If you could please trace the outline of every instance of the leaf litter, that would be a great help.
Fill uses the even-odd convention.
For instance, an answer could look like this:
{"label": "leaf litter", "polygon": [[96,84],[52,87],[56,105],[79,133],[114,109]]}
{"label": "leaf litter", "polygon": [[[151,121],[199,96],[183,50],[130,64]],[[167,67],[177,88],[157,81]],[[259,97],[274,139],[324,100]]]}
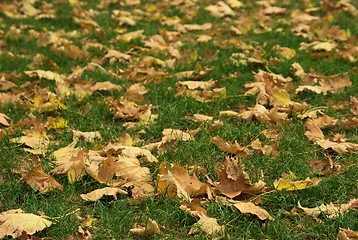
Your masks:
{"label": "leaf litter", "polygon": [[[342,166],[333,161],[333,156],[358,153],[358,145],[347,138],[341,131],[357,128],[358,100],[352,95],[343,108],[351,110],[343,118],[337,119],[324,113],[331,106],[314,106],[299,99],[307,93],[328,96],[342,93],[356,84],[349,72],[327,75],[311,68],[308,72],[296,61],[296,55],[304,53],[319,59],[332,56],[351,63],[356,62],[357,51],[351,31],[332,24],[336,15],[330,11],[344,12],[356,17],[357,9],[348,1],[322,1],[318,7],[301,10],[288,8],[286,3],[279,4],[275,1],[261,1],[251,3],[234,0],[220,1],[203,6],[195,1],[171,1],[145,3],[139,0],[118,2],[123,9],[108,8],[117,1],[103,1],[91,9],[86,1],[57,1],[53,3],[31,1],[5,2],[0,5],[6,20],[35,19],[39,21],[60,18],[56,10],[62,3],[72,6],[71,21],[79,27],[72,31],[35,28],[30,24],[14,24],[0,33],[0,47],[7,46],[11,41],[25,37],[35,42],[38,49],[52,52],[49,56],[39,53],[34,56],[18,53],[8,47],[0,54],[16,62],[24,58],[34,60],[20,72],[0,73],[0,98],[1,108],[10,102],[17,110],[31,112],[20,121],[0,108],[0,139],[10,135],[10,141],[28,154],[54,160],[50,172],[43,161],[31,162],[33,169],[21,169],[21,180],[42,194],[54,194],[66,188],[66,183],[61,184],[55,179],[56,175],[67,175],[68,184],[81,183],[86,176],[96,181],[103,187],[78,195],[85,201],[99,201],[105,195],[117,199],[117,194],[124,194],[129,205],[139,205],[149,198],[161,198],[181,204],[179,209],[198,219],[189,230],[188,235],[200,232],[214,236],[223,234],[226,228],[215,218],[210,216],[203,206],[215,202],[221,202],[242,213],[252,215],[263,221],[274,221],[274,210],[265,210],[265,201],[261,203],[254,201],[262,195],[278,191],[297,191],[319,186],[320,181],[331,174],[342,174]],[[143,132],[157,123],[160,111],[154,102],[146,101],[152,85],[158,85],[170,78],[175,78],[175,99],[192,98],[203,104],[230,100],[231,94],[223,79],[213,78],[215,69],[209,64],[227,49],[238,49],[230,57],[231,65],[252,67],[252,82],[246,82],[236,97],[255,97],[254,105],[241,106],[237,109],[219,109],[210,116],[200,112],[185,116],[186,120],[195,122],[199,127],[193,130],[163,127],[161,141],[142,139],[130,135],[139,129]],[[302,120],[307,130],[304,135],[325,154],[326,159],[309,161],[313,172],[321,176],[299,180],[292,171],[285,173],[270,186],[263,177],[252,183],[245,167],[249,158],[255,154],[271,158],[279,157],[281,133],[277,128]],[[90,96],[100,96],[116,122],[122,123],[125,131],[119,138],[108,141],[99,130],[83,131],[70,128],[73,124],[61,113],[76,110],[70,109],[68,98],[74,97],[79,104]],[[204,167],[196,166],[198,173],[176,163],[162,161],[161,156],[177,142],[187,143],[199,141],[203,127],[211,134],[211,141],[225,157],[220,166],[215,168],[216,175],[209,175]],[[1,212],[0,238],[21,236],[24,232],[30,236],[52,225],[46,216],[24,213],[20,208]],[[256,35],[282,31],[277,22],[288,25],[292,33],[303,39],[297,50],[277,43],[272,49],[277,56],[266,59],[267,52],[262,45],[235,36]],[[226,124],[220,118],[224,116],[241,121],[256,121],[267,128],[249,142],[227,141],[215,132]],[[323,213],[330,219],[357,208],[357,200],[353,197],[347,204],[325,204],[312,208],[304,207],[298,202],[292,214],[302,211],[315,219]],[[96,19],[105,10],[117,26],[110,30],[117,36],[108,42],[88,38],[93,33],[103,39],[106,30]],[[160,234],[166,229],[149,217],[144,226],[137,223],[129,232],[141,236]],[[146,30],[137,29],[145,19],[158,22],[162,29],[150,36]],[[217,53],[207,49],[204,59],[196,49],[185,49],[187,44],[211,44],[217,48]],[[72,133],[73,142],[65,147],[55,139],[64,132]],[[269,68],[292,61],[290,73],[275,73]],[[354,239],[357,233],[349,229],[339,228],[338,239]],[[52,55],[74,62],[71,71],[63,70]],[[212,22],[195,23],[199,5]],[[85,75],[99,72],[111,80],[91,82]],[[79,239],[91,239],[91,233],[79,226],[77,234]],[[166,8],[176,8],[181,16],[167,16]],[[122,48],[115,42],[131,44],[129,49]],[[179,65],[189,66],[184,70],[175,69]],[[93,48],[100,52],[99,57],[92,54]],[[14,135],[15,129],[21,130],[21,136]],[[230,36],[226,39],[222,35],[229,32]],[[304,3],[311,6],[311,0]],[[256,13],[250,13],[252,6]],[[81,140],[87,143],[84,148]]]}

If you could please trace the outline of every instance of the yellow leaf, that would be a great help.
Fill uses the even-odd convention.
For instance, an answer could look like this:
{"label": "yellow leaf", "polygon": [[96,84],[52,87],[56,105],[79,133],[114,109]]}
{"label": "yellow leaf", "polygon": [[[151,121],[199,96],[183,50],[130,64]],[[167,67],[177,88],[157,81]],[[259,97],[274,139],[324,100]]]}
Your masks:
{"label": "yellow leaf", "polygon": [[119,188],[115,187],[104,187],[106,188],[97,189],[86,194],[80,194],[81,198],[87,201],[96,201],[103,197],[105,195],[113,196],[116,200],[117,198],[117,194],[128,194],[127,192]]}
{"label": "yellow leaf", "polygon": [[52,222],[46,219],[45,216],[40,216],[23,212],[20,208],[15,210],[11,210],[4,212],[0,213],[0,239],[7,237],[5,236],[10,236],[15,239],[21,235],[24,230],[27,234],[32,235],[39,231],[51,226]]}
{"label": "yellow leaf", "polygon": [[258,206],[251,202],[247,202],[237,201],[233,206],[240,210],[241,213],[250,213],[256,215],[259,219],[263,220],[270,219],[268,220],[273,220],[273,217],[264,209]]}
{"label": "yellow leaf", "polygon": [[149,219],[147,225],[145,226],[141,226],[136,223],[135,222],[134,228],[129,230],[132,234],[143,236],[149,236],[153,235],[160,234],[161,231],[160,231],[158,223],[155,220]]}
{"label": "yellow leaf", "polygon": [[204,232],[211,235],[212,234],[219,234],[223,232],[224,228],[224,227],[219,225],[216,218],[211,218],[204,214],[201,214],[200,217],[199,221],[193,225],[188,234],[193,234],[200,231],[198,230],[200,229]]}
{"label": "yellow leaf", "polygon": [[318,185],[318,183],[322,180],[315,178],[312,179],[312,181],[309,177],[304,180],[295,181],[296,177],[294,173],[293,172],[289,172],[289,174],[285,173],[282,174],[282,178],[279,179],[274,181],[274,185],[275,189],[280,190],[300,190],[312,187]]}
{"label": "yellow leaf", "polygon": [[288,106],[291,101],[288,92],[284,89],[280,89],[276,87],[273,88],[273,92],[272,99],[271,98],[270,103],[274,106],[278,105],[283,106]]}

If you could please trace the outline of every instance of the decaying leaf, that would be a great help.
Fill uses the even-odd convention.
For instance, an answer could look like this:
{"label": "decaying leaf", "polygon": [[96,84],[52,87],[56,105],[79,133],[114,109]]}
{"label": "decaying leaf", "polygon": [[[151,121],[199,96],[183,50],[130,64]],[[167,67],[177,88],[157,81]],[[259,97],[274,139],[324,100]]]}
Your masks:
{"label": "decaying leaf", "polygon": [[194,173],[191,177],[186,170],[180,166],[175,164],[172,167],[171,172],[165,165],[163,162],[160,166],[158,177],[158,191],[161,195],[166,196],[169,198],[179,197],[180,198],[189,199],[192,197],[197,197],[201,195],[206,195],[210,200],[211,196],[211,191],[209,187],[206,183],[200,182]]}
{"label": "decaying leaf", "polygon": [[8,127],[10,126],[9,121],[11,121],[11,119],[6,115],[0,112],[0,124],[3,126]]}
{"label": "decaying leaf", "polygon": [[106,188],[97,189],[86,194],[80,194],[81,198],[87,201],[96,201],[103,197],[105,195],[113,196],[116,200],[117,198],[117,194],[128,194],[127,192],[119,188],[115,187],[104,187]]}
{"label": "decaying leaf", "polygon": [[223,139],[219,137],[212,137],[211,140],[211,142],[215,144],[219,149],[228,153],[233,154],[240,156],[246,156],[251,154],[251,152],[247,147],[241,146],[236,142],[232,143],[227,142]]}
{"label": "decaying leaf", "polygon": [[230,198],[235,198],[241,195],[241,194],[246,195],[253,195],[261,193],[265,191],[266,184],[261,179],[257,183],[251,184],[249,178],[249,177],[244,171],[243,167],[240,163],[236,164],[235,163],[234,159],[230,158],[226,158],[225,164],[225,168],[216,169],[220,184],[219,183],[218,189],[222,194]]}
{"label": "decaying leaf", "polygon": [[39,231],[41,231],[46,228],[52,225],[52,222],[45,217],[47,216],[40,216],[28,213],[24,213],[24,211],[20,209],[11,210],[4,212],[0,213],[0,239],[4,238],[7,236],[11,236],[12,238],[16,238],[22,235],[23,232],[25,231],[27,234],[32,235]]}
{"label": "decaying leaf", "polygon": [[256,215],[259,219],[263,220],[270,219],[268,220],[273,220],[273,217],[264,209],[258,206],[251,202],[248,202],[236,201],[232,206],[240,210],[241,213],[250,213]]}
{"label": "decaying leaf", "polygon": [[348,228],[349,229],[339,228],[339,230],[338,234],[337,239],[342,240],[354,240],[358,239],[358,232],[356,231],[351,230]]}
{"label": "decaying leaf", "polygon": [[34,170],[28,170],[23,172],[22,175],[21,181],[25,182],[32,187],[41,192],[42,192],[46,193],[55,189],[63,190],[62,189],[62,185],[57,182],[52,176],[43,172],[41,165],[37,165]]}
{"label": "decaying leaf", "polygon": [[322,204],[318,207],[312,208],[306,208],[301,206],[300,202],[298,202],[298,208],[304,211],[306,214],[316,218],[317,217],[322,213],[326,215],[329,218],[336,218],[343,214],[351,209],[358,209],[358,199],[352,199],[347,203],[339,205],[336,205],[332,203],[326,205]]}
{"label": "decaying leaf", "polygon": [[201,230],[207,234],[211,235],[215,234],[219,234],[223,232],[224,231],[224,227],[218,224],[217,219],[215,218],[208,217],[207,215],[203,214],[201,216],[200,214],[200,219],[196,222],[190,230],[188,234],[190,235],[199,232]]}
{"label": "decaying leaf", "polygon": [[92,132],[84,132],[77,130],[72,130],[73,134],[73,141],[75,141],[81,138],[82,138],[86,141],[84,142],[93,142],[97,137],[97,139],[101,139],[101,135],[100,132],[96,131]]}
{"label": "decaying leaf", "polygon": [[141,236],[150,236],[158,234],[162,233],[161,232],[158,224],[155,220],[149,219],[146,225],[147,226],[140,226],[139,224],[135,223],[134,228],[130,229],[130,233]]}
{"label": "decaying leaf", "polygon": [[279,179],[274,181],[274,185],[275,189],[280,190],[286,190],[290,191],[295,190],[300,190],[308,188],[315,186],[317,186],[321,180],[317,178],[312,178],[314,179],[307,178],[304,180],[294,181],[296,180],[296,176],[293,172],[289,172],[289,174],[285,173],[282,174],[282,178]]}

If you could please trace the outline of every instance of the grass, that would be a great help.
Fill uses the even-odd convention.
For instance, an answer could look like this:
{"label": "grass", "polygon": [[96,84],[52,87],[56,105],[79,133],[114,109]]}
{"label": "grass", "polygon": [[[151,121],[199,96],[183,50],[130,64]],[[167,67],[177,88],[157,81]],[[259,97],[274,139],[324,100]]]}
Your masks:
{"label": "grass", "polygon": [[[128,196],[119,195],[117,200],[107,196],[95,202],[85,202],[79,195],[105,186],[87,175],[80,181],[70,184],[65,175],[53,175],[64,189],[43,194],[22,182],[19,167],[28,162],[27,169],[32,169],[33,155],[9,140],[21,136],[31,127],[19,124],[31,112],[44,124],[49,117],[63,117],[68,123],[66,129],[49,129],[50,142],[49,153],[40,157],[45,173],[55,168],[55,160],[51,153],[72,143],[72,130],[101,132],[102,139],[89,144],[81,139],[77,145],[87,149],[100,150],[125,132],[142,140],[138,145],[161,141],[163,128],[187,130],[201,129],[193,141],[179,141],[162,153],[156,153],[159,162],[173,163],[183,166],[199,165],[205,167],[210,178],[217,181],[215,169],[224,166],[224,159],[228,154],[218,149],[211,141],[211,137],[218,136],[230,142],[237,141],[240,145],[247,146],[258,137],[264,144],[272,144],[260,132],[266,129],[278,129],[282,134],[277,147],[278,156],[254,153],[240,159],[253,183],[262,178],[271,188],[276,179],[280,178],[282,173],[292,171],[300,179],[318,177],[309,165],[309,160],[330,155],[334,163],[341,165],[342,173],[319,177],[323,180],[316,187],[297,191],[274,191],[259,196],[263,206],[275,220],[271,221],[262,221],[249,214],[242,214],[219,201],[207,201],[202,204],[209,216],[217,219],[219,224],[226,227],[221,239],[336,239],[339,228],[348,228],[358,231],[358,215],[356,210],[348,211],[334,220],[322,215],[319,222],[307,215],[290,216],[286,214],[300,202],[304,207],[314,207],[330,203],[341,204],[357,197],[357,152],[339,154],[323,149],[309,141],[304,134],[307,129],[303,120],[290,115],[291,121],[283,125],[265,124],[256,120],[248,121],[220,115],[219,111],[230,110],[236,111],[255,106],[256,96],[242,96],[245,91],[244,85],[254,81],[253,73],[264,70],[292,78],[297,87],[300,81],[294,74],[291,68],[292,63],[298,62],[307,73],[312,69],[325,75],[348,73],[353,85],[337,93],[317,94],[307,91],[289,95],[296,102],[307,102],[312,108],[325,106],[329,103],[343,103],[344,109],[329,108],[324,111],[330,116],[339,119],[353,116],[349,108],[350,96],[357,96],[358,88],[356,61],[349,61],[334,53],[299,50],[300,42],[310,42],[292,32],[291,12],[302,7],[298,1],[284,1],[281,6],[288,10],[282,15],[256,16],[262,7],[249,1],[243,1],[243,7],[236,10],[240,14],[217,19],[203,9],[217,1],[200,1],[176,5],[167,6],[161,1],[143,1],[141,6],[120,6],[112,0],[107,8],[98,8],[98,1],[86,1],[82,8],[72,6],[66,1],[46,1],[56,13],[56,18],[38,20],[31,16],[15,19],[0,11],[0,63],[1,78],[22,87],[15,90],[0,90],[0,93],[22,94],[22,102],[32,94],[35,86],[48,87],[56,94],[57,84],[53,81],[25,76],[24,71],[40,69],[48,70],[69,76],[76,65],[83,68],[93,61],[98,62],[104,70],[85,71],[74,83],[111,81],[122,86],[124,90],[111,92],[105,91],[95,92],[81,99],[73,95],[62,99],[67,109],[41,112],[24,107],[20,102],[1,104],[2,98],[0,94],[0,111],[12,119],[11,128],[0,126],[0,212],[20,208],[29,213],[42,213],[55,219],[55,224],[35,235],[57,239],[77,235],[78,225],[91,232],[93,239],[141,239],[128,231],[137,223],[144,225],[152,218],[161,226],[161,235],[154,235],[149,239],[205,239],[210,238],[203,232],[188,236],[189,231],[198,219],[179,209],[180,199],[170,200],[156,196],[146,199],[141,205],[135,206],[128,204]],[[119,100],[124,95],[125,90],[136,82],[126,79],[139,66],[143,67],[143,59],[145,55],[165,60],[174,58],[166,51],[145,47],[144,41],[164,31],[176,31],[175,27],[162,25],[166,17],[182,17],[182,24],[204,24],[208,22],[214,24],[210,30],[186,32],[171,40],[165,36],[167,42],[181,41],[182,45],[178,48],[183,58],[172,67],[151,65],[157,71],[166,71],[168,75],[143,82],[148,90],[142,104],[152,104],[158,117],[154,124],[129,130],[123,126],[130,120],[115,119],[112,111],[105,98],[109,96]],[[227,97],[204,103],[189,97],[177,96],[176,83],[187,79],[177,79],[175,73],[197,69],[201,70],[207,67],[212,69],[201,81],[217,80],[220,87],[226,87]],[[30,36],[30,28],[44,34],[74,31],[79,37],[62,36],[56,47],[61,48],[64,40],[71,41],[82,49],[88,41],[102,44],[104,48],[91,48],[88,57],[77,60],[65,53],[55,51],[53,47],[39,45],[39,39]],[[332,10],[331,22],[323,20],[330,16],[316,0],[311,0],[312,6],[319,7],[319,11],[312,13],[322,19],[321,23],[310,23],[312,31],[324,25],[329,27],[336,26],[350,32],[352,40],[342,41],[329,39],[338,43],[340,51],[357,37],[356,16],[343,9]],[[223,126],[211,133],[207,124],[200,125],[189,120],[184,117],[196,113],[209,115],[223,122]],[[106,53],[106,48],[130,52],[134,58],[129,62],[121,61],[114,64],[100,60]],[[112,12],[118,9],[130,12],[138,23],[134,26],[120,25],[117,19],[111,18]],[[346,130],[335,127],[323,131],[328,137],[336,133],[344,134],[354,143],[358,143],[357,128]],[[82,16],[81,11],[87,19],[91,12],[100,29],[82,27],[73,21],[73,15]],[[247,16],[252,25],[246,34],[236,35],[227,29],[231,26],[239,26],[240,16]],[[129,32],[143,29],[145,37],[129,42],[115,40],[120,31]],[[276,44],[294,49],[297,55],[291,59],[283,59],[274,48]],[[238,64],[239,60],[247,60],[247,57],[259,58],[263,64]],[[212,36],[212,41],[201,43],[195,41],[202,33]],[[42,54],[48,59],[33,67],[33,60],[37,54]],[[157,179],[158,166],[149,166],[154,186]],[[85,220],[91,217],[96,219],[89,227],[84,225]],[[232,57],[234,53],[243,53],[246,58],[240,57]],[[272,58],[281,58],[281,62],[274,62]],[[205,177],[199,174],[199,180],[206,181]],[[111,76],[110,71],[120,76]],[[273,31],[262,31],[266,27]],[[44,2],[35,6],[41,8]]]}

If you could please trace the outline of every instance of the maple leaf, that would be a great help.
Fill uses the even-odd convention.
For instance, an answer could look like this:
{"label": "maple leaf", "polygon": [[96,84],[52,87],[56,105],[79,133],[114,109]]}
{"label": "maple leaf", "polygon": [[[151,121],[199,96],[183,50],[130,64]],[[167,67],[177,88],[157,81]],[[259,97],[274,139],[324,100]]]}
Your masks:
{"label": "maple leaf", "polygon": [[130,229],[130,233],[141,236],[150,236],[158,234],[162,233],[161,232],[158,224],[155,220],[149,219],[146,225],[147,226],[142,226],[136,223],[134,224],[134,228]]}
{"label": "maple leaf", "polygon": [[239,209],[241,213],[250,213],[256,215],[259,219],[263,220],[270,219],[268,220],[273,220],[273,217],[264,209],[258,206],[251,202],[235,201],[233,205],[231,205],[238,209]]}
{"label": "maple leaf", "polygon": [[115,118],[118,118],[130,120],[139,119],[141,115],[145,114],[147,111],[151,109],[151,106],[149,105],[140,106],[133,102],[123,101],[118,100],[116,101],[110,98],[107,98],[108,103],[113,107],[114,114]]}
{"label": "maple leaf", "polygon": [[140,166],[140,161],[136,158],[132,158],[124,156],[118,156],[118,158],[116,162],[115,163],[115,176],[117,176],[128,181],[136,181],[140,182],[141,181],[145,182],[151,180],[150,171],[147,167],[144,167]]}
{"label": "maple leaf", "polygon": [[9,121],[11,121],[11,119],[6,115],[0,112],[0,124],[6,127],[9,127],[10,126]]}
{"label": "maple leaf", "polygon": [[24,73],[29,76],[32,77],[44,78],[50,80],[54,80],[55,82],[62,83],[64,82],[65,76],[51,71],[39,70],[34,70],[30,71],[25,71]]}
{"label": "maple leaf", "polygon": [[91,86],[91,91],[111,91],[115,90],[120,91],[122,90],[122,87],[120,85],[114,84],[108,81],[104,81],[106,82],[98,82]]}
{"label": "maple leaf", "polygon": [[254,184],[250,184],[249,176],[245,173],[241,164],[235,164],[234,159],[230,158],[226,158],[225,163],[225,169],[221,168],[222,169],[215,169],[218,176],[220,184],[217,188],[221,193],[230,198],[236,198],[242,194],[253,195],[261,193],[265,191],[265,183],[261,180]]}
{"label": "maple leaf", "polygon": [[203,214],[199,215],[200,219],[196,222],[190,230],[188,234],[189,235],[199,232],[201,230],[207,234],[213,235],[214,234],[220,234],[224,231],[224,227],[218,224],[217,219],[215,218],[208,217],[207,215]]}
{"label": "maple leaf", "polygon": [[314,179],[307,178],[304,180],[294,181],[296,180],[296,176],[293,172],[289,172],[289,174],[285,173],[282,174],[282,178],[279,179],[274,181],[274,185],[275,189],[280,190],[286,190],[290,191],[295,190],[300,190],[313,187],[313,186],[317,186],[321,180],[317,178],[312,178]]}
{"label": "maple leaf", "polygon": [[92,132],[84,132],[76,130],[72,130],[73,134],[73,141],[76,141],[81,138],[84,138],[85,142],[93,142],[95,138],[100,139],[101,139],[101,135],[100,132],[96,131]]}
{"label": "maple leaf", "polygon": [[128,101],[139,102],[144,100],[144,96],[142,96],[148,92],[146,88],[144,87],[142,83],[136,83],[128,88],[125,93],[125,97]]}
{"label": "maple leaf", "polygon": [[12,238],[16,238],[22,235],[23,231],[30,235],[32,235],[39,231],[41,231],[46,228],[51,226],[52,222],[45,217],[47,216],[40,216],[28,213],[24,213],[23,209],[15,209],[0,213],[0,239],[4,238],[7,236],[11,236]]}
{"label": "maple leaf", "polygon": [[270,155],[274,153],[274,150],[272,146],[264,145],[263,147],[262,144],[258,138],[257,139],[253,141],[250,145],[255,151],[263,155]]}
{"label": "maple leaf", "polygon": [[21,145],[23,144],[28,147],[31,147],[29,148],[24,148],[24,150],[29,152],[33,154],[45,154],[49,145],[50,142],[45,132],[39,132],[35,130],[27,133],[27,135],[11,139],[11,142],[17,143]]}
{"label": "maple leaf", "polygon": [[32,187],[37,190],[41,192],[46,193],[55,189],[63,190],[62,189],[62,185],[57,182],[52,176],[48,174],[43,172],[41,165],[39,165],[34,168],[34,170],[27,170],[22,173],[22,176],[21,181],[25,182]]}
{"label": "maple leaf", "polygon": [[351,102],[351,110],[350,110],[354,115],[358,116],[358,98],[356,97],[351,96],[350,98]]}
{"label": "maple leaf", "polygon": [[81,194],[80,197],[85,200],[88,201],[96,201],[103,197],[105,195],[113,196],[116,200],[117,198],[117,194],[128,194],[127,192],[119,188],[113,187],[104,187],[106,188],[97,189],[86,194]]}
{"label": "maple leaf", "polygon": [[161,163],[159,170],[158,179],[158,192],[162,195],[166,196],[169,198],[179,197],[180,198],[189,199],[192,197],[196,197],[202,195],[206,195],[211,199],[211,191],[208,185],[198,180],[198,179],[194,173],[191,177],[185,169],[178,165],[174,164],[171,172],[165,165],[165,163]]}
{"label": "maple leaf", "polygon": [[352,199],[347,203],[339,205],[335,205],[332,203],[326,205],[322,204],[318,207],[312,208],[306,208],[301,206],[300,202],[298,202],[298,208],[304,211],[306,214],[311,216],[315,218],[319,216],[322,212],[323,213],[329,218],[336,218],[343,214],[351,209],[358,209],[358,199]]}
{"label": "maple leaf", "polygon": [[353,231],[348,228],[349,229],[345,229],[340,227],[339,230],[338,234],[337,239],[342,240],[354,240],[358,238],[358,233],[357,231]]}
{"label": "maple leaf", "polygon": [[85,160],[88,158],[86,150],[82,150],[75,148],[76,140],[68,146],[58,150],[54,152],[54,156],[56,160],[57,167],[50,171],[57,174],[67,174],[69,183],[72,183],[82,179],[82,177],[86,175],[85,166]]}
{"label": "maple leaf", "polygon": [[235,141],[235,143],[231,143],[227,142],[223,139],[219,137],[212,137],[211,140],[211,142],[215,144],[219,149],[228,153],[229,153],[241,156],[246,156],[251,154],[251,152],[247,147],[241,146]]}

